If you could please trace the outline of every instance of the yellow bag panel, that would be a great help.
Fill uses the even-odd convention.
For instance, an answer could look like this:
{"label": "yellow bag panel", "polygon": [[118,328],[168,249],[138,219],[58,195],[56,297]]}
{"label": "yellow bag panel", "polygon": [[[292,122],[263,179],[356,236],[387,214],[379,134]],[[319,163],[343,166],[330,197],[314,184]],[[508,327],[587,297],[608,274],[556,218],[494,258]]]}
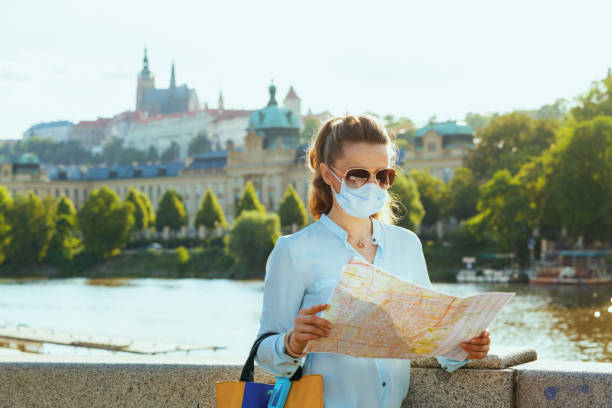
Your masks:
{"label": "yellow bag panel", "polygon": [[245,386],[245,382],[235,381],[231,382],[219,382],[215,383],[217,408],[242,408],[242,402]]}
{"label": "yellow bag panel", "polygon": [[[322,375],[304,375],[300,380],[293,383],[284,408],[323,408],[323,386]],[[216,382],[215,387],[217,404],[217,408],[241,408],[245,386],[245,382],[235,381],[229,382]]]}

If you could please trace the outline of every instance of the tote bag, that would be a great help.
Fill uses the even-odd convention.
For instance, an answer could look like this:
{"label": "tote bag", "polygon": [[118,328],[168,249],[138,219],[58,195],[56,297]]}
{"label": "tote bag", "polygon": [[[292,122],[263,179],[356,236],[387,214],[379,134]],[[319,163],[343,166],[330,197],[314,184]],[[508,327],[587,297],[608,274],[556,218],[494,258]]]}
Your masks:
{"label": "tote bag", "polygon": [[[264,333],[256,340],[244,365],[239,381],[215,382],[217,408],[266,408],[274,385],[253,382],[254,368],[254,362],[260,343],[266,338],[277,333]],[[284,408],[323,408],[323,380],[322,375],[308,375],[302,376],[302,368],[300,367],[290,379],[292,384]]]}

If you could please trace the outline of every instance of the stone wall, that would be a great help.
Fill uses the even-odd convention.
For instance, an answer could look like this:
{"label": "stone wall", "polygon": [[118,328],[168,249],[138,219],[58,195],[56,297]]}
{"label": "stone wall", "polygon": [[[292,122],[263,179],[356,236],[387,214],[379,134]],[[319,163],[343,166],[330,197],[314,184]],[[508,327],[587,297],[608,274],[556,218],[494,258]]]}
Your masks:
{"label": "stone wall", "polygon": [[[126,355],[104,356],[65,356],[31,355],[23,353],[12,355],[0,355],[0,407],[70,407],[74,406],[107,407],[215,407],[214,385],[216,381],[238,380],[243,359],[235,359],[188,356],[138,356]],[[435,359],[413,360],[410,391],[402,407],[589,407],[612,407],[612,364],[550,361],[536,361],[535,351],[526,349],[493,348],[488,359],[473,362],[451,374],[437,367]],[[273,382],[272,377],[257,368],[256,381]]]}

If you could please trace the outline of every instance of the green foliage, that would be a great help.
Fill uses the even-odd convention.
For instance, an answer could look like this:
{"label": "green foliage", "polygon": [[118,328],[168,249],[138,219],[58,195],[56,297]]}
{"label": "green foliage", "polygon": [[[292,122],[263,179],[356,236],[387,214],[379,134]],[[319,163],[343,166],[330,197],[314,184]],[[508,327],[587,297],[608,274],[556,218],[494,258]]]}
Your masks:
{"label": "green foliage", "polygon": [[476,215],[476,206],[478,198],[478,186],[470,169],[464,167],[460,167],[454,170],[453,177],[448,185],[449,195],[449,204],[450,206],[448,215],[452,215],[459,220],[464,220]]}
{"label": "green foliage", "polygon": [[190,259],[189,252],[185,247],[181,246],[180,246],[175,249],[174,253],[175,255],[176,261],[179,265],[183,265],[188,263]]}
{"label": "green foliage", "polygon": [[94,156],[93,161],[97,163],[117,164],[119,165],[126,164],[130,164],[133,162],[138,162],[155,161],[159,159],[157,152],[153,147],[153,149],[149,148],[146,152],[133,148],[127,148],[123,146],[123,140],[115,139],[105,145],[101,155]]}
{"label": "green foliage", "polygon": [[487,181],[497,170],[508,169],[512,175],[516,174],[522,165],[537,156],[550,147],[555,138],[556,122],[552,120],[534,120],[528,115],[514,112],[506,115],[493,117],[488,125],[477,133],[478,143],[466,161],[467,167],[471,169],[477,182]]}
{"label": "green foliage", "polygon": [[304,227],[308,222],[307,213],[303,203],[297,194],[297,193],[290,183],[279,206],[278,213],[282,227],[289,227],[293,224],[295,224],[300,228]]}
{"label": "green foliage", "polygon": [[396,178],[394,183],[390,189],[390,192],[396,195],[399,204],[399,208],[394,209],[395,216],[399,218],[398,225],[410,230],[415,230],[416,226],[420,224],[425,214],[425,211],[421,202],[419,192],[416,183],[412,177],[399,173]]}
{"label": "green foliage", "polygon": [[300,132],[299,138],[301,142],[305,143],[310,141],[313,137],[313,136],[317,134],[321,126],[319,119],[312,117],[305,117],[303,129]]}
{"label": "green foliage", "polygon": [[218,201],[215,195],[210,188],[206,191],[196,215],[194,222],[196,229],[201,225],[210,230],[219,226],[224,229],[227,228],[227,222],[224,215],[223,210]]}
{"label": "green foliage", "polygon": [[555,201],[558,205],[561,221],[571,235],[575,237],[582,235],[588,243],[596,238],[604,241],[612,239],[612,117],[598,117],[592,120],[570,126],[567,130],[568,138],[559,150],[559,157],[554,163],[551,173],[551,182]]}
{"label": "green foliage", "polygon": [[263,213],[256,211],[244,211],[235,220],[231,228],[229,238],[229,251],[236,257],[240,270],[241,277],[263,277],[263,272],[266,260],[280,234],[280,221],[278,215],[273,213]]}
{"label": "green foliage", "polygon": [[483,235],[488,232],[494,235],[503,245],[502,249],[513,251],[522,261],[526,260],[527,240],[531,234],[531,230],[534,225],[535,219],[533,210],[523,188],[518,180],[512,177],[508,170],[500,170],[494,174],[493,178],[479,188],[480,192],[480,197],[477,204],[478,214],[468,220],[466,224],[474,235]]}
{"label": "green foliage", "polygon": [[24,266],[39,262],[45,257],[51,236],[52,228],[49,215],[41,200],[32,192],[25,195],[17,194],[12,205],[7,209],[6,218],[10,226],[10,231],[11,241],[7,253],[7,258],[9,262],[18,267]]}
{"label": "green foliage", "polygon": [[7,212],[12,205],[13,201],[8,191],[4,186],[0,186],[0,265],[3,263],[6,257],[6,252],[9,246],[10,242],[10,225],[6,217],[7,216]]}
{"label": "green foliage", "polygon": [[152,229],[155,225],[155,212],[152,204],[147,195],[143,192],[136,190],[137,195],[141,198],[140,199],[141,203],[143,204],[146,211],[146,217],[148,221],[148,223],[147,227]]}
{"label": "green foliage", "polygon": [[594,119],[595,117],[603,115],[608,116],[612,116],[612,72],[609,68],[606,78],[593,83],[591,89],[585,94],[577,98],[577,106],[571,109],[571,115],[578,121],[584,121]]}
{"label": "green foliage", "polygon": [[202,154],[212,150],[212,142],[208,137],[205,132],[202,131],[194,138],[189,142],[188,151],[189,156],[194,156]]}
{"label": "green foliage", "polygon": [[245,186],[236,208],[235,215],[236,219],[243,211],[250,211],[252,210],[264,213],[266,212],[265,208],[260,202],[255,191],[255,189],[251,181],[248,181]]}
{"label": "green foliage", "polygon": [[76,236],[76,211],[72,202],[63,194],[57,201],[52,211],[52,218],[54,225],[53,231],[46,258],[49,263],[56,265],[62,264],[73,259],[75,249],[80,245],[80,241]]}
{"label": "green foliage", "polygon": [[435,176],[427,168],[421,171],[415,169],[410,172],[410,176],[415,180],[421,202],[425,211],[422,221],[424,225],[432,225],[442,218],[446,211],[448,193],[448,189],[444,182]]}
{"label": "green foliage", "polygon": [[170,162],[179,159],[180,155],[180,147],[177,142],[172,142],[170,146],[163,152],[161,156],[161,160],[164,162]]}
{"label": "green foliage", "polygon": [[146,204],[143,202],[143,198],[144,194],[138,194],[140,193],[131,186],[125,199],[126,202],[130,202],[134,207],[134,220],[135,218],[134,229],[136,231],[141,231],[146,229],[149,225],[149,211]]}
{"label": "green foliage", "polygon": [[128,202],[121,202],[117,194],[107,187],[102,187],[91,192],[88,198],[78,212],[78,223],[83,236],[86,249],[97,257],[105,258],[124,247],[127,243],[134,224],[134,206]]}
{"label": "green foliage", "polygon": [[491,119],[491,115],[482,115],[478,113],[470,112],[466,114],[465,121],[469,126],[471,126],[474,132],[477,133],[483,128],[487,126]]}
{"label": "green foliage", "polygon": [[186,226],[188,221],[188,216],[183,201],[177,192],[173,189],[168,189],[163,195],[159,202],[156,217],[155,223],[157,231],[162,231],[167,226],[172,231],[179,231],[182,226]]}

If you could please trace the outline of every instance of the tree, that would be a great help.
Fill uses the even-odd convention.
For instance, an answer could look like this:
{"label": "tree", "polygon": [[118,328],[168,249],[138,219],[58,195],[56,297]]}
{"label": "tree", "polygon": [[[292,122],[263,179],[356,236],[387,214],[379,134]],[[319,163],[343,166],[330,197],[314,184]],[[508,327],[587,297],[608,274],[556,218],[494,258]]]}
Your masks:
{"label": "tree", "polygon": [[493,117],[487,126],[477,133],[478,143],[466,160],[466,166],[471,169],[477,182],[480,183],[488,180],[497,170],[508,169],[512,175],[516,174],[522,165],[537,156],[550,147],[551,143],[555,140],[555,132],[558,124],[553,120],[534,120],[529,115],[515,113]]}
{"label": "tree", "polygon": [[149,224],[148,210],[145,204],[142,199],[142,195],[137,192],[133,187],[130,187],[127,195],[125,201],[132,203],[134,207],[134,217],[135,221],[134,226],[134,231],[140,232],[148,228]]}
{"label": "tree", "polygon": [[277,214],[271,213],[264,213],[257,211],[249,210],[251,211],[243,211],[235,220],[231,228],[229,236],[229,250],[236,257],[241,273],[242,277],[263,277],[263,272],[266,260],[280,234],[280,220]]}
{"label": "tree", "polygon": [[0,186],[0,265],[4,262],[10,243],[10,225],[7,219],[7,214],[12,205],[13,201],[8,191],[4,186]]}
{"label": "tree", "polygon": [[162,153],[161,157],[161,161],[166,162],[170,162],[176,160],[180,157],[180,147],[177,143],[173,141],[169,147]]}
{"label": "tree", "polygon": [[199,155],[212,150],[212,143],[205,132],[201,131],[197,136],[190,141],[188,148],[188,152],[189,156],[194,156]]}
{"label": "tree", "polygon": [[63,194],[56,202],[53,210],[53,216],[54,228],[47,253],[46,260],[52,264],[58,265],[65,261],[73,259],[74,251],[80,244],[80,240],[76,236],[76,211],[72,202]]}
{"label": "tree", "polygon": [[218,201],[217,198],[210,188],[206,191],[196,215],[194,222],[195,227],[197,228],[201,225],[210,230],[216,228],[216,227],[227,228],[227,222],[224,215],[223,210]]}
{"label": "tree", "polygon": [[503,246],[503,250],[512,250],[517,257],[523,261],[527,260],[527,240],[531,234],[534,223],[533,211],[519,181],[513,178],[508,170],[500,170],[494,174],[493,178],[479,188],[480,196],[477,206],[478,214],[471,218],[466,223],[473,234],[482,234],[486,231],[491,232]]}
{"label": "tree", "polygon": [[560,149],[559,156],[552,171],[552,181],[555,201],[558,205],[562,225],[566,227],[569,233],[574,237],[583,236],[587,242],[597,239],[605,241],[612,238],[612,117],[602,117],[570,126],[563,131],[567,133],[565,142]]}
{"label": "tree", "polygon": [[235,213],[235,217],[238,217],[242,211],[248,210],[252,210],[264,213],[266,212],[265,208],[260,202],[255,191],[255,189],[251,181],[248,181],[245,186],[241,196],[237,204]]}
{"label": "tree", "polygon": [[399,208],[394,208],[394,213],[398,220],[398,225],[410,230],[415,230],[417,225],[419,225],[424,217],[425,211],[421,202],[419,192],[416,184],[412,177],[399,173],[396,177],[395,181],[390,190],[396,197],[398,202]]}
{"label": "tree", "polygon": [[578,121],[584,121],[594,119],[595,117],[603,115],[608,116],[612,116],[612,70],[609,67],[607,77],[599,81],[594,82],[588,92],[576,99],[578,105],[571,109],[571,115]]}
{"label": "tree", "polygon": [[477,213],[476,206],[478,199],[478,186],[470,169],[464,167],[460,167],[454,170],[453,177],[450,182],[448,187],[449,191],[449,214],[460,220],[464,220],[473,216]]}
{"label": "tree", "polygon": [[51,236],[52,230],[52,226],[47,212],[42,202],[33,192],[29,192],[27,195],[17,194],[12,205],[8,210],[6,219],[10,225],[11,242],[8,250],[7,257],[13,265],[22,266],[39,262],[45,257]]}
{"label": "tree", "polygon": [[317,134],[321,126],[320,120],[313,116],[304,118],[304,124],[303,128],[300,132],[300,136],[299,138],[301,142],[305,143],[310,141],[313,137],[313,136]]}
{"label": "tree", "polygon": [[431,174],[428,168],[421,171],[415,169],[410,172],[410,176],[415,180],[419,194],[421,202],[425,211],[422,221],[424,225],[433,225],[442,218],[446,210],[447,196],[447,187],[443,181]]}
{"label": "tree", "polygon": [[179,231],[182,227],[187,225],[188,217],[183,201],[177,192],[173,189],[168,189],[163,195],[158,205],[155,224],[158,231],[162,231],[167,226],[171,231]]}
{"label": "tree", "polygon": [[143,192],[138,191],[136,190],[137,195],[141,198],[140,199],[146,210],[148,223],[147,227],[152,229],[155,225],[155,213],[152,204],[147,195]]}
{"label": "tree", "polygon": [[303,203],[297,194],[292,184],[289,184],[284,196],[279,205],[278,213],[282,227],[290,227],[294,224],[301,228],[307,224],[308,220],[307,213]]}
{"label": "tree", "polygon": [[134,206],[129,202],[121,202],[118,195],[108,187],[104,186],[91,192],[84,204],[78,212],[78,224],[83,235],[86,250],[99,257],[105,258],[124,247],[128,242],[134,223]]}

